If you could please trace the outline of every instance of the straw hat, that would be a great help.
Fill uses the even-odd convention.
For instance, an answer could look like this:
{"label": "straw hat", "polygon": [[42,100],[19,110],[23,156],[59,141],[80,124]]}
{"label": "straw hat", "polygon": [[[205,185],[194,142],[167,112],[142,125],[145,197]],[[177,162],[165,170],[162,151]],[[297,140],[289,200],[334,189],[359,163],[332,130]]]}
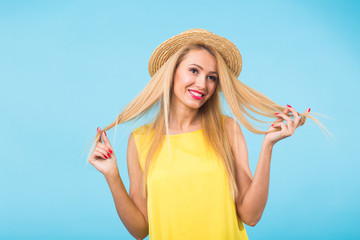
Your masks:
{"label": "straw hat", "polygon": [[161,44],[155,49],[150,58],[149,63],[148,69],[151,77],[155,74],[168,59],[182,47],[187,44],[192,43],[200,43],[212,47],[219,52],[224,59],[226,64],[237,78],[240,74],[242,66],[242,58],[240,53],[236,46],[231,42],[225,38],[217,35],[209,31],[202,29],[190,29],[179,34],[167,40]]}

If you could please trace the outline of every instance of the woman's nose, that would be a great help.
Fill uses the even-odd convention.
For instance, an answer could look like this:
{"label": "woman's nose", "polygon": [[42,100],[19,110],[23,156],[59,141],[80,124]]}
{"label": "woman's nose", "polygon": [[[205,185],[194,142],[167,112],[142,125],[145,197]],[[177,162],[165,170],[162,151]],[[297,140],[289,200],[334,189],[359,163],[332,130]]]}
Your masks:
{"label": "woman's nose", "polygon": [[196,86],[200,88],[201,89],[205,89],[206,87],[206,76],[199,76],[196,80]]}

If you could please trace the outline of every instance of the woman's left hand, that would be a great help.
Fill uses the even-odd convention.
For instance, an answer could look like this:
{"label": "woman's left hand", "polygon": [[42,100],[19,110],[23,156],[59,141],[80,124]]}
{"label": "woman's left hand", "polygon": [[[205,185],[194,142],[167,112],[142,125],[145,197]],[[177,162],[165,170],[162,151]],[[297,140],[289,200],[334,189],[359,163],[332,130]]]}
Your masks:
{"label": "woman's left hand", "polygon": [[[269,127],[268,131],[274,128],[281,128],[281,130],[279,131],[269,133],[265,134],[265,136],[264,141],[268,141],[269,143],[273,145],[280,140],[293,135],[297,127],[303,124],[305,119],[304,118],[300,118],[297,112],[293,108],[288,105],[282,113],[277,113],[278,118],[271,127]],[[294,121],[292,121],[290,117],[286,115],[291,111],[294,117]],[[305,113],[309,113],[310,108],[305,112]],[[282,121],[285,120],[286,124]]]}

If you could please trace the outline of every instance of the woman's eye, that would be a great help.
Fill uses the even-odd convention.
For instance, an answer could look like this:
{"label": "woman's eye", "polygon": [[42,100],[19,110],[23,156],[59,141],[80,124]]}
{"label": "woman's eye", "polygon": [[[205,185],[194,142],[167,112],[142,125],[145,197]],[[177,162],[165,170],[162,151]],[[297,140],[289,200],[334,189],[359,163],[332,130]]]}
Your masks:
{"label": "woman's eye", "polygon": [[197,69],[192,68],[189,70],[193,73],[197,73],[198,72]]}
{"label": "woman's eye", "polygon": [[210,79],[214,81],[218,80],[217,79],[217,77],[213,76],[209,76],[209,80]]}

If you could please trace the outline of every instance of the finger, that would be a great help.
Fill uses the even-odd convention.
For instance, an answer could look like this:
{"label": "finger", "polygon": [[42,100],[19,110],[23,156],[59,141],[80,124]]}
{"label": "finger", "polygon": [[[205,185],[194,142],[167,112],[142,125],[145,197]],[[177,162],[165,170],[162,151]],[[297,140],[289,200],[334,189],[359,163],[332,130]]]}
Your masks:
{"label": "finger", "polygon": [[288,126],[283,122],[280,123],[281,131],[285,136],[291,136],[292,134],[288,128]]}
{"label": "finger", "polygon": [[101,130],[98,126],[97,131],[97,137],[100,133],[100,137],[98,141],[99,142],[103,143],[102,142],[101,135]]}
{"label": "finger", "polygon": [[[286,115],[282,113],[275,113],[275,115],[278,115],[276,116],[281,117],[286,120],[287,124],[289,129],[292,129],[293,127],[293,123],[291,119],[291,118]],[[290,111],[289,108],[288,111]]]}
{"label": "finger", "polygon": [[[279,117],[273,122],[277,123],[282,122],[284,120],[281,116],[277,116]],[[282,113],[287,115],[289,111],[289,109],[285,108]],[[275,115],[277,115],[276,113]]]}
{"label": "finger", "polygon": [[[289,108],[285,108],[282,113],[287,115],[290,111],[290,109]],[[291,105],[286,105],[289,106]]]}
{"label": "finger", "polygon": [[111,157],[110,153],[106,150],[100,147],[97,147],[96,150],[98,152],[100,152],[103,156],[107,158]]}
{"label": "finger", "polygon": [[273,128],[279,128],[280,126],[280,122],[275,123],[277,122],[274,123],[270,126]]}
{"label": "finger", "polygon": [[277,116],[279,117],[273,122],[275,123],[279,123],[283,121],[284,120],[281,116]]}
{"label": "finger", "polygon": [[107,152],[111,154],[113,152],[111,148],[110,148],[104,144],[102,143],[98,143],[98,147],[102,148],[105,152]]}
{"label": "finger", "polygon": [[105,131],[104,130],[103,135],[104,144],[108,147],[112,149],[111,145],[108,139]]}
{"label": "finger", "polygon": [[107,155],[103,153],[97,149],[93,151],[95,152],[93,154],[94,158],[93,156],[94,160],[96,156],[98,158],[106,159],[109,157],[105,156]]}
{"label": "finger", "polygon": [[295,110],[295,109],[290,106],[291,105],[287,105],[288,108],[292,113],[294,117],[294,122],[293,127],[294,127],[293,131],[296,131],[294,130],[298,127],[300,119],[300,118],[298,114]]}
{"label": "finger", "polygon": [[301,127],[304,123],[305,125],[306,119],[306,117],[310,108],[306,111],[305,112],[301,117],[300,121],[300,125]]}

